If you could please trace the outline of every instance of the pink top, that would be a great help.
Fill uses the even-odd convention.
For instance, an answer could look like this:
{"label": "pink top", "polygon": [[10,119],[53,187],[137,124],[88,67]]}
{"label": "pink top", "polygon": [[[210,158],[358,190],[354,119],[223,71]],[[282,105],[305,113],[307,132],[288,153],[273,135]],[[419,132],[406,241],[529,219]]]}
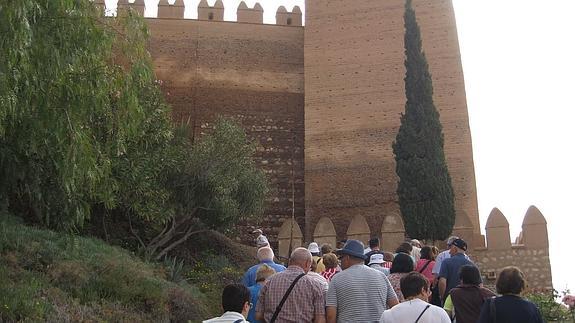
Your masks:
{"label": "pink top", "polygon": [[[435,262],[436,261],[431,261],[427,259],[420,259],[417,263],[415,267],[415,271],[422,273],[429,281],[430,285],[433,281],[434,277],[432,273],[432,270],[434,266]],[[430,262],[425,268],[422,272],[422,270],[424,267],[428,262]]]}

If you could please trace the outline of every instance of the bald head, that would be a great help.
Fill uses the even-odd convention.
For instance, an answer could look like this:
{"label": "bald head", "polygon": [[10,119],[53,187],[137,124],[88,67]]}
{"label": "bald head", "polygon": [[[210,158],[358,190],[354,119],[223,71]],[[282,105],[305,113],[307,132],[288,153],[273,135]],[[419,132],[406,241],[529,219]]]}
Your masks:
{"label": "bald head", "polygon": [[274,255],[274,253],[272,249],[271,248],[266,246],[267,247],[262,247],[258,249],[257,253],[257,257],[260,262],[267,261],[273,261]]}
{"label": "bald head", "polygon": [[289,262],[289,265],[295,265],[300,267],[306,271],[306,273],[309,269],[312,261],[312,256],[310,252],[305,248],[303,248],[299,247],[301,248],[296,248],[291,254]]}

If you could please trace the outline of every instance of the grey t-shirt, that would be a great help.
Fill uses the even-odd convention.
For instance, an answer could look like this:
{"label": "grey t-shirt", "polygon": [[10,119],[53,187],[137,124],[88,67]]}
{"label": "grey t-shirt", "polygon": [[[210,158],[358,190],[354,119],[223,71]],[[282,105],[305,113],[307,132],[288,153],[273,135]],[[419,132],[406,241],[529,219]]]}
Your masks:
{"label": "grey t-shirt", "polygon": [[333,306],[337,308],[337,322],[373,322],[379,320],[384,310],[386,310],[388,300],[398,299],[387,277],[381,272],[361,264],[354,265],[339,273],[333,276],[328,289],[326,301],[326,306]]}

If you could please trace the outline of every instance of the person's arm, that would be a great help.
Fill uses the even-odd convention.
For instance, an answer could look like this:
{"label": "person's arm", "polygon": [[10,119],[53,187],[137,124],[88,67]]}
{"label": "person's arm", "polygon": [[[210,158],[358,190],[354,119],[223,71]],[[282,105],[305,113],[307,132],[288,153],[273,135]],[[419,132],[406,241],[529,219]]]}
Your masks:
{"label": "person's arm", "polygon": [[444,277],[440,277],[438,282],[439,292],[440,299],[443,301],[444,296],[447,286],[446,280]]}
{"label": "person's arm", "polygon": [[387,302],[388,309],[389,309],[398,304],[399,304],[399,302],[397,298],[391,298],[393,299],[388,299]]}
{"label": "person's arm", "polygon": [[314,317],[314,321],[312,322],[317,323],[326,323],[326,320],[325,315],[315,315]]}
{"label": "person's arm", "polygon": [[397,295],[390,282],[387,276],[383,275],[384,283],[386,286],[387,293],[386,300],[387,308],[389,309],[398,304],[399,304],[399,301]]}
{"label": "person's arm", "polygon": [[327,306],[326,309],[326,323],[336,323],[337,315],[337,307],[333,306]]}
{"label": "person's arm", "polygon": [[263,321],[262,322],[264,321],[264,316],[262,312],[256,312],[255,315],[255,319],[259,321]]}

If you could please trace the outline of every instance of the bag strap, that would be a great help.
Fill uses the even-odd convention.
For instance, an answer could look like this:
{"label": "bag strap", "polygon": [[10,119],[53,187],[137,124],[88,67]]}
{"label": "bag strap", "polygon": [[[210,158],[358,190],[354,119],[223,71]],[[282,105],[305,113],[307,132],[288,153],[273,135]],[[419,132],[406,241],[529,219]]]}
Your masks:
{"label": "bag strap", "polygon": [[239,319],[233,322],[234,323],[240,323],[244,322],[244,319]]}
{"label": "bag strap", "polygon": [[418,323],[423,314],[429,309],[431,305],[429,303],[420,314],[417,318],[415,322],[416,323]]}
{"label": "bag strap", "polygon": [[495,298],[497,297],[492,297],[490,300],[490,305],[489,303],[490,311],[490,315],[491,321],[492,323],[496,323],[497,322],[496,317],[496,313]]}
{"label": "bag strap", "polygon": [[276,322],[275,321],[284,304],[295,285],[298,281],[300,279],[307,274],[303,273],[299,275],[298,275],[291,284],[281,300],[276,309],[270,321],[270,323]]}
{"label": "bag strap", "polygon": [[419,270],[419,273],[423,273],[423,272],[428,266],[431,262],[433,260],[428,260],[428,262],[422,267],[423,268]]}

